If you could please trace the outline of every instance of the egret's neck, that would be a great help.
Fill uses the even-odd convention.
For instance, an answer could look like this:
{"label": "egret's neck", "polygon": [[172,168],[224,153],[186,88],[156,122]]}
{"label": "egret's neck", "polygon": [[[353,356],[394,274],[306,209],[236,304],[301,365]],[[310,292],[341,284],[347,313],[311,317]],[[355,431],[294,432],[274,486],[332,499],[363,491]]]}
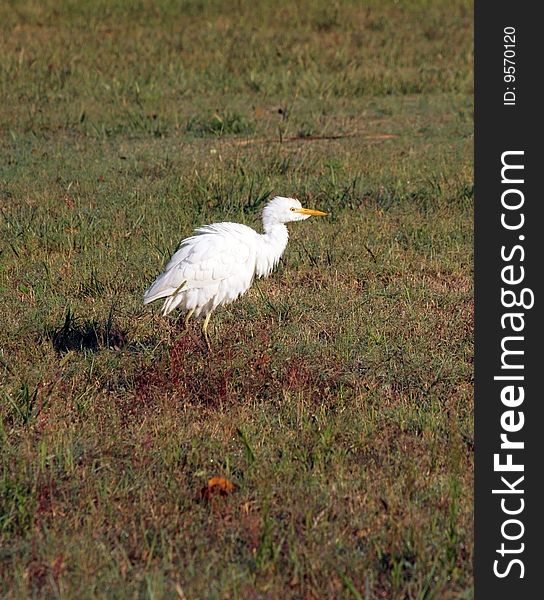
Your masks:
{"label": "egret's neck", "polygon": [[256,271],[257,276],[261,277],[269,275],[280,259],[286,247],[288,240],[288,230],[284,223],[267,223],[263,223],[264,233],[259,236],[261,242],[257,258]]}

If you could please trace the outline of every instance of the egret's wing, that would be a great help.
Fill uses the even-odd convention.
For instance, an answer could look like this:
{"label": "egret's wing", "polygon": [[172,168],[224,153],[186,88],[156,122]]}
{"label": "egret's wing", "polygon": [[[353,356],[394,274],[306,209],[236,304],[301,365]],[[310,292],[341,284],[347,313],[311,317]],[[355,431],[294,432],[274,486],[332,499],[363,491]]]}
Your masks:
{"label": "egret's wing", "polygon": [[242,224],[220,223],[203,227],[196,230],[194,235],[182,241],[179,247],[166,266],[165,270],[157,279],[145,294],[144,303],[174,294],[177,290],[200,288],[215,284],[231,277],[245,277],[251,281],[255,270],[255,254],[256,232]]}

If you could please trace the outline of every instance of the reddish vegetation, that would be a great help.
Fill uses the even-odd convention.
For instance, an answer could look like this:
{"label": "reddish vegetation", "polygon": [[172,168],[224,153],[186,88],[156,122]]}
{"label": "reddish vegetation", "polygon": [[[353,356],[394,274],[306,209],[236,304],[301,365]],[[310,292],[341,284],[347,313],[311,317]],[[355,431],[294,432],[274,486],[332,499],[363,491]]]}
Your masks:
{"label": "reddish vegetation", "polygon": [[242,339],[233,329],[223,328],[222,339],[227,341],[214,347],[208,354],[201,339],[190,333],[180,335],[170,348],[167,355],[137,375],[135,389],[137,404],[147,405],[154,397],[167,395],[182,400],[210,406],[218,406],[226,402],[241,401],[248,397],[267,398],[272,390],[284,389],[293,392],[308,392],[312,395],[322,395],[330,383],[317,366],[311,366],[307,358],[300,356],[283,361],[273,360],[273,352],[269,347],[267,334],[263,333],[261,346],[250,355],[242,355]]}
{"label": "reddish vegetation", "polygon": [[54,493],[56,486],[55,481],[49,478],[48,481],[39,483],[38,487],[37,496],[38,505],[35,514],[37,528],[40,524],[38,522],[42,516],[47,516],[55,513],[54,506]]}
{"label": "reddish vegetation", "polygon": [[59,580],[66,567],[66,560],[63,554],[58,554],[50,564],[38,559],[34,558],[28,563],[27,569],[25,575],[29,585],[39,590],[42,590],[48,582],[51,577],[57,586],[59,581]]}

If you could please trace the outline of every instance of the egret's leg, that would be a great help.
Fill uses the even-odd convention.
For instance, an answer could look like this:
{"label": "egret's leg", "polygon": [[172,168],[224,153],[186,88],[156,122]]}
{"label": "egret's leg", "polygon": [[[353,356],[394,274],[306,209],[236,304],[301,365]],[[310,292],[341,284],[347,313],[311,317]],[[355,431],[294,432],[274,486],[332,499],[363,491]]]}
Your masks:
{"label": "egret's leg", "polygon": [[194,312],[194,310],[196,309],[192,308],[186,314],[184,322],[184,330],[185,332],[188,331],[189,323],[189,321]]}
{"label": "egret's leg", "polygon": [[203,334],[207,347],[210,352],[211,348],[211,347],[209,338],[207,330],[211,315],[211,313],[208,313],[205,318],[203,323],[202,330]]}

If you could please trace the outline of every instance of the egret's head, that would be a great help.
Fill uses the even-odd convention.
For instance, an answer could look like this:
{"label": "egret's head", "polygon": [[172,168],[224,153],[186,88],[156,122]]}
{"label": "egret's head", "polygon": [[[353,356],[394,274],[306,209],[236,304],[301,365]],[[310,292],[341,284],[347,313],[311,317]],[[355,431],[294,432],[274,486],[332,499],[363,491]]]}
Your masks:
{"label": "egret's head", "polygon": [[276,224],[304,220],[311,216],[325,216],[328,214],[322,211],[304,208],[301,204],[299,200],[293,198],[281,197],[278,196],[269,201],[263,210],[263,223],[265,227]]}

